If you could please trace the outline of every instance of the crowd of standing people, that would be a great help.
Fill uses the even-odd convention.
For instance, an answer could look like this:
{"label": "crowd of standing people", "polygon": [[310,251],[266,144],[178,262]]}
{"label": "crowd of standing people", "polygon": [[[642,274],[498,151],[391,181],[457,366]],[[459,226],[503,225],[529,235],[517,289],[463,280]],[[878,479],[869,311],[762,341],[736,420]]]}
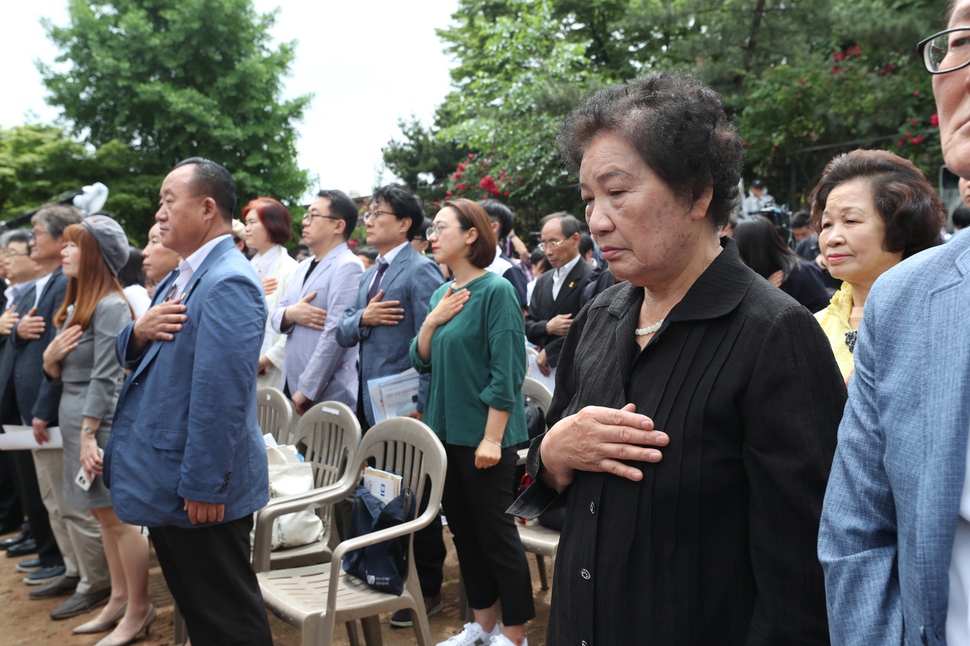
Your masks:
{"label": "crowd of standing people", "polygon": [[[775,204],[760,179],[741,200],[742,144],[716,92],[688,76],[655,72],[590,94],[565,120],[559,134],[562,157],[578,178],[586,222],[564,212],[547,215],[532,253],[515,233],[515,214],[500,202],[453,199],[431,215],[414,192],[400,185],[378,186],[363,210],[341,190],[320,190],[302,218],[303,259],[290,258],[291,213],[271,196],[250,200],[235,222],[236,191],[228,169],[197,157],[176,164],[161,186],[159,208],[144,251],[130,248],[126,232],[110,215],[47,204],[33,216],[30,231],[10,231],[0,238],[0,262],[8,284],[0,321],[0,422],[29,429],[40,449],[0,453],[0,532],[20,531],[0,543],[23,571],[33,599],[68,597],[50,614],[54,620],[94,613],[72,631],[105,634],[98,646],[128,644],[149,630],[157,615],[148,598],[149,539],[194,645],[273,642],[250,556],[253,515],[269,501],[266,450],[255,414],[257,386],[279,387],[300,415],[323,401],[339,401],[355,411],[364,433],[380,419],[367,383],[414,369],[420,374],[413,409],[402,413],[424,422],[443,442],[448,460],[443,501],[473,619],[438,646],[524,646],[535,611],[528,567],[514,519],[565,508],[546,640],[553,644],[970,644],[970,340],[960,324],[970,309],[970,236],[941,236],[947,214],[934,188],[914,165],[889,152],[860,150],[837,156],[823,169],[807,210],[792,219],[799,245],[792,251],[763,213]],[[946,29],[919,44],[936,96],[945,161],[952,172],[970,181],[970,0],[953,1]],[[439,612],[445,551],[441,516],[414,535],[414,555],[426,613]],[[532,482],[515,501],[517,448],[529,440],[521,385],[528,371],[555,390],[545,432],[531,441],[526,468]],[[347,244],[360,220],[370,253]],[[413,624],[406,610],[391,617],[392,627]]]}

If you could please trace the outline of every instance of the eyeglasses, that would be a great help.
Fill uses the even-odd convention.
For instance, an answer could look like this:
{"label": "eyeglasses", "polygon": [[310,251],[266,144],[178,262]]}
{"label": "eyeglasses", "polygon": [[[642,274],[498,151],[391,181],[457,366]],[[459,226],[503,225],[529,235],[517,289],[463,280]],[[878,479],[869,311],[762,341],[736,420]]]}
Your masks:
{"label": "eyeglasses", "polygon": [[932,74],[943,74],[958,70],[970,65],[970,27],[959,27],[941,31],[918,43],[917,50],[921,55],[926,70]]}
{"label": "eyeglasses", "polygon": [[537,247],[539,251],[544,252],[547,250],[554,250],[566,240],[551,240],[544,242],[540,242]]}
{"label": "eyeglasses", "polygon": [[364,223],[366,223],[370,220],[375,219],[381,215],[395,215],[393,212],[387,211],[374,210],[365,212],[362,217]]}
{"label": "eyeglasses", "polygon": [[44,235],[50,236],[49,232],[43,229],[32,229],[30,232],[30,240],[35,242],[39,235]]}
{"label": "eyeglasses", "polygon": [[457,228],[464,229],[459,225],[450,225],[439,223],[431,227],[426,230],[426,235],[429,240],[432,236],[439,237],[444,228]]}
{"label": "eyeglasses", "polygon": [[17,257],[30,257],[30,252],[23,253],[19,253],[12,251],[7,251],[0,254],[1,256],[10,259]]}
{"label": "eyeglasses", "polygon": [[307,213],[303,215],[302,220],[303,223],[312,223],[313,218],[317,218],[335,220],[340,220],[344,219],[340,217],[318,214]]}

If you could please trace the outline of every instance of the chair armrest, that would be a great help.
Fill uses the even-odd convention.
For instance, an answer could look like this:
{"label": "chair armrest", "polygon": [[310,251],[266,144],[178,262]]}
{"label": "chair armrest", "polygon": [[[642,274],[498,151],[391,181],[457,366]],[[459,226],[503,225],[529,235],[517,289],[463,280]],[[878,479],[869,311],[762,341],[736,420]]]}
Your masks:
{"label": "chair armrest", "polygon": [[438,507],[429,507],[421,515],[414,519],[395,526],[345,540],[339,543],[332,553],[332,562],[339,564],[346,552],[352,551],[412,533],[429,525],[438,513]]}
{"label": "chair armrest", "polygon": [[528,448],[524,448],[517,451],[517,457],[516,466],[522,466],[526,464],[529,450]]}

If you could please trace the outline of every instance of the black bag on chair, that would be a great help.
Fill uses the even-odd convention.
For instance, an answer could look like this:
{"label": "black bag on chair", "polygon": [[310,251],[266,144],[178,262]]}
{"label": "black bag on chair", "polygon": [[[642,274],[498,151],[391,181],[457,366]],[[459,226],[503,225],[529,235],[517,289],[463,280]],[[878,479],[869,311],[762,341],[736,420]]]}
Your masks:
{"label": "black bag on chair", "polygon": [[[399,596],[403,593],[403,577],[409,536],[402,536],[344,554],[343,567],[345,572],[364,581],[373,589]],[[414,492],[409,488],[405,488],[400,495],[385,504],[364,487],[360,485],[356,492],[351,513],[350,526],[347,538],[352,538],[398,525],[416,517],[416,506],[414,502]]]}

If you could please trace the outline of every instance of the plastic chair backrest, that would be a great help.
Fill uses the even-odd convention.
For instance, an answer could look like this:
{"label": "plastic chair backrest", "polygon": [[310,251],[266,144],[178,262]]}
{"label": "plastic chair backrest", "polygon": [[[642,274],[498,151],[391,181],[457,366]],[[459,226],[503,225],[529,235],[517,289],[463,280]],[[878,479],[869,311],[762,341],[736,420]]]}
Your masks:
{"label": "plastic chair backrest", "polygon": [[361,432],[359,422],[351,409],[342,403],[329,401],[314,405],[302,416],[293,435],[292,442],[307,462],[314,466],[314,488],[327,486],[337,481],[346,469],[361,440]]}
{"label": "plastic chair backrest", "polygon": [[522,393],[525,398],[534,402],[542,411],[544,416],[547,414],[552,402],[553,395],[548,388],[538,381],[530,377],[526,377],[523,382]]}
{"label": "plastic chair backrest", "polygon": [[263,433],[270,433],[279,444],[288,444],[290,431],[292,424],[292,410],[285,395],[276,388],[260,388],[257,392],[257,413],[258,423]]}

